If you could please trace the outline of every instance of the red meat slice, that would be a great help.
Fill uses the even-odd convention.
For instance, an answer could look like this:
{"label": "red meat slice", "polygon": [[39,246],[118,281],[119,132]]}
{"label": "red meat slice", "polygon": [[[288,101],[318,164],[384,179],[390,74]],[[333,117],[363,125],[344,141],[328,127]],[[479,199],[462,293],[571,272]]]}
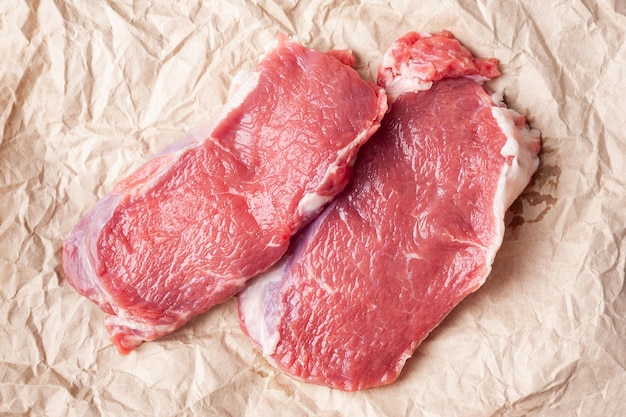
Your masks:
{"label": "red meat slice", "polygon": [[424,339],[463,298],[483,285],[503,238],[505,210],[527,184],[538,163],[539,133],[529,129],[521,115],[494,103],[492,98],[476,80],[497,76],[496,61],[475,59],[448,32],[432,35],[410,34],[400,40],[386,53],[378,82],[391,87],[393,104],[374,137],[361,149],[350,184],[294,242],[287,256],[269,272],[252,281],[239,296],[239,311],[242,328],[272,364],[297,379],[350,391],[389,384],[397,378],[406,361]]}
{"label": "red meat slice", "polygon": [[69,283],[107,312],[106,326],[121,353],[127,353],[141,343],[171,333],[196,315],[225,300],[240,290],[248,279],[272,266],[287,250],[290,237],[319,212],[324,204],[345,187],[357,151],[378,127],[387,107],[384,89],[365,81],[351,68],[354,58],[349,51],[318,52],[281,37],[276,47],[265,54],[254,71],[236,76],[228,103],[213,125],[199,129],[168,148],[119,184],[81,220],[64,243],[63,267]]}

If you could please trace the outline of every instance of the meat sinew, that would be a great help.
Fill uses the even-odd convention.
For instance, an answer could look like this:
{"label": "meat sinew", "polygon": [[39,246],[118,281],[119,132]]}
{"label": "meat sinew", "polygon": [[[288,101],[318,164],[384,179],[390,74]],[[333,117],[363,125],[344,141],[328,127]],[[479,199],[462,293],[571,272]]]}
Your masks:
{"label": "meat sinew", "polygon": [[350,51],[318,52],[293,41],[280,36],[275,46],[263,55],[254,71],[239,74],[233,82],[227,103],[213,123],[195,131],[166,149],[120,183],[79,222],[63,245],[63,267],[69,283],[108,314],[104,323],[121,353],[127,353],[143,342],[171,333],[192,318],[240,291],[248,279],[272,266],[287,250],[290,237],[317,214],[328,201],[345,187],[357,152],[379,126],[387,107],[385,91],[377,85],[363,81],[352,67],[354,58]]}
{"label": "meat sinew", "polygon": [[461,300],[484,283],[504,235],[504,212],[528,183],[538,164],[539,132],[528,128],[524,117],[495,101],[479,82],[498,76],[497,61],[474,58],[449,32],[433,34],[408,33],[388,50],[379,71],[379,83],[387,88],[392,102],[379,130],[361,150],[349,186],[294,241],[284,260],[250,283],[239,296],[239,311],[242,328],[271,364],[297,379],[350,391],[392,383],[416,348]]}

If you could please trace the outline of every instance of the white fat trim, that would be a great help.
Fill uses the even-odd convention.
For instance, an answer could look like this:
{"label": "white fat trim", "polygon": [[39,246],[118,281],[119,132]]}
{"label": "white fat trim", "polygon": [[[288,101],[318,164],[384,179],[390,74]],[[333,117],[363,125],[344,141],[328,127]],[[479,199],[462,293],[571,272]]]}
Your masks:
{"label": "white fat trim", "polygon": [[249,337],[256,342],[264,356],[269,357],[273,355],[280,340],[280,334],[278,331],[278,322],[276,328],[271,330],[267,328],[267,322],[265,316],[264,300],[268,287],[281,281],[283,275],[283,271],[286,261],[283,260],[257,278],[251,281],[247,288],[239,295],[239,304],[242,319]]}
{"label": "white fat trim", "polygon": [[386,91],[390,102],[393,103],[401,94],[409,92],[416,92],[429,90],[432,86],[434,82],[430,81],[426,82],[417,78],[396,77],[390,83],[386,83]]}
{"label": "white fat trim", "polygon": [[501,150],[501,155],[505,157],[513,157],[511,165],[505,164],[498,186],[496,195],[497,213],[498,217],[503,217],[506,210],[528,184],[539,163],[539,158],[534,152],[540,139],[538,131],[532,130],[526,125],[519,130],[515,125],[514,118],[520,115],[513,110],[503,107],[493,106],[492,114],[507,140]]}
{"label": "white fat trim", "polygon": [[[356,136],[354,140],[349,143],[343,148],[338,151],[336,159],[329,166],[322,181],[320,181],[320,185],[326,184],[330,177],[335,174],[338,168],[339,162],[346,160],[348,154],[363,143],[364,143],[370,128],[366,128]],[[325,204],[332,200],[334,196],[324,196],[315,192],[304,194],[298,205],[298,215],[305,217],[309,214],[314,213]]]}
{"label": "white fat trim", "polygon": [[244,70],[240,70],[233,78],[233,80],[229,89],[229,99],[216,119],[217,120],[223,120],[232,110],[241,106],[250,93],[256,89],[259,83],[260,77],[260,73],[256,71]]}
{"label": "white fat trim", "polygon": [[491,93],[491,99],[493,104],[497,106],[505,106],[504,101],[504,91],[501,87]]}
{"label": "white fat trim", "polygon": [[[75,232],[70,237],[70,242],[77,250],[75,262],[79,265],[77,268],[79,276],[74,283],[81,292],[85,294],[92,294],[87,297],[99,306],[110,305],[114,308],[113,298],[103,286],[95,271],[94,264],[99,261],[99,257],[97,253],[97,242],[104,224],[110,219],[114,210],[120,199],[118,195],[109,195],[99,202],[88,215],[84,222],[79,223]],[[97,294],[91,293],[94,289]]]}
{"label": "white fat trim", "polygon": [[239,90],[247,81],[252,75],[253,77],[253,72],[249,70],[244,69],[237,72],[233,78],[230,85],[228,92],[228,96],[227,103],[234,99],[234,97]]}
{"label": "white fat trim", "polygon": [[186,313],[177,313],[178,319],[170,323],[161,324],[145,323],[133,319],[127,316],[125,311],[121,310],[115,315],[110,315],[105,318],[105,322],[108,327],[126,328],[131,329],[136,336],[138,340],[149,341],[163,335],[171,333],[180,327],[181,323],[184,323],[188,321],[190,314]]}
{"label": "white fat trim", "polygon": [[323,196],[316,193],[310,193],[304,195],[300,201],[297,208],[299,215],[306,218],[308,214],[316,212],[318,209],[327,203],[332,199],[332,196]]}
{"label": "white fat trim", "polygon": [[475,75],[464,75],[463,78],[466,78],[471,80],[477,83],[482,85],[485,82],[490,80],[492,78],[484,76],[477,74]]}
{"label": "white fat trim", "polygon": [[[265,45],[264,46],[264,52],[259,58],[259,62],[261,62],[269,53],[278,48],[278,39],[274,39]],[[290,38],[289,39],[296,41],[294,39]]]}
{"label": "white fat trim", "polygon": [[[506,137],[506,141],[500,152],[505,158],[513,157],[511,164],[505,163],[502,169],[498,183],[493,207],[497,230],[497,240],[486,254],[487,260],[486,265],[491,265],[504,237],[505,228],[504,221],[505,212],[526,187],[539,164],[539,159],[535,151],[540,140],[540,135],[538,131],[530,128],[526,124],[521,129],[516,126],[514,120],[520,114],[501,105],[492,107],[492,114],[502,132]],[[491,97],[498,100],[497,94]]]}

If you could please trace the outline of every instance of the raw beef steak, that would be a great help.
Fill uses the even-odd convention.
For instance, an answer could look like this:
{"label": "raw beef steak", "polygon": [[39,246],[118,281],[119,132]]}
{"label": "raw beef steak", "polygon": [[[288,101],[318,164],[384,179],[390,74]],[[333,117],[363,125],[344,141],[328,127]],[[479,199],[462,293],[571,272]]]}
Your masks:
{"label": "raw beef steak", "polygon": [[431,35],[407,34],[386,53],[378,81],[389,89],[393,101],[378,133],[360,150],[350,185],[296,238],[284,260],[251,282],[239,296],[239,311],[242,328],[273,365],[298,379],[350,391],[392,383],[419,344],[465,296],[479,288],[485,280],[504,235],[504,212],[529,181],[538,164],[539,134],[526,126],[524,117],[496,102],[476,80],[484,80],[499,75],[495,60],[475,59],[449,32]]}
{"label": "raw beef steak", "polygon": [[387,107],[385,91],[374,84],[363,81],[351,66],[355,59],[349,51],[324,53],[308,49],[296,42],[280,37],[276,46],[265,54],[254,71],[237,75],[228,102],[215,122],[192,133],[166,149],[128,178],[122,181],[81,220],[64,243],[63,267],[69,283],[107,313],[106,326],[121,353],[127,353],[141,343],[171,333],[196,315],[225,300],[240,290],[248,279],[272,266],[287,250],[290,237],[319,212],[324,204],[345,187],[357,152],[379,126]]}

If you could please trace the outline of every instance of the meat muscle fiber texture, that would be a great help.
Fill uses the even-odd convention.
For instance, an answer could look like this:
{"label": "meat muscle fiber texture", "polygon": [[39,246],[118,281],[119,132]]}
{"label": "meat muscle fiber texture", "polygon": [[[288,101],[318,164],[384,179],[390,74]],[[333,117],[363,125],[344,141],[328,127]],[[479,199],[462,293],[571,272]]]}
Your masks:
{"label": "meat muscle fiber texture", "polygon": [[505,210],[525,187],[538,166],[539,132],[529,129],[524,117],[494,101],[479,82],[498,76],[497,61],[474,58],[449,32],[433,34],[408,33],[388,50],[379,71],[379,83],[387,88],[392,102],[379,130],[360,151],[349,186],[295,240],[283,261],[250,283],[239,296],[240,325],[271,364],[297,379],[349,391],[384,385],[396,380],[407,360],[426,337],[462,299],[483,285],[503,238]]}
{"label": "meat muscle fiber texture", "polygon": [[272,266],[287,250],[290,237],[321,210],[322,206],[345,187],[357,152],[379,126],[387,107],[385,91],[375,84],[363,81],[352,67],[354,58],[350,51],[319,52],[280,36],[275,46],[264,54],[253,71],[238,74],[233,82],[227,103],[213,122],[173,144],[114,187],[112,193],[100,200],[76,226],[63,244],[63,267],[69,283],[108,314],[104,323],[121,353],[127,353],[142,343],[173,332],[191,319],[241,290],[247,280]]}

